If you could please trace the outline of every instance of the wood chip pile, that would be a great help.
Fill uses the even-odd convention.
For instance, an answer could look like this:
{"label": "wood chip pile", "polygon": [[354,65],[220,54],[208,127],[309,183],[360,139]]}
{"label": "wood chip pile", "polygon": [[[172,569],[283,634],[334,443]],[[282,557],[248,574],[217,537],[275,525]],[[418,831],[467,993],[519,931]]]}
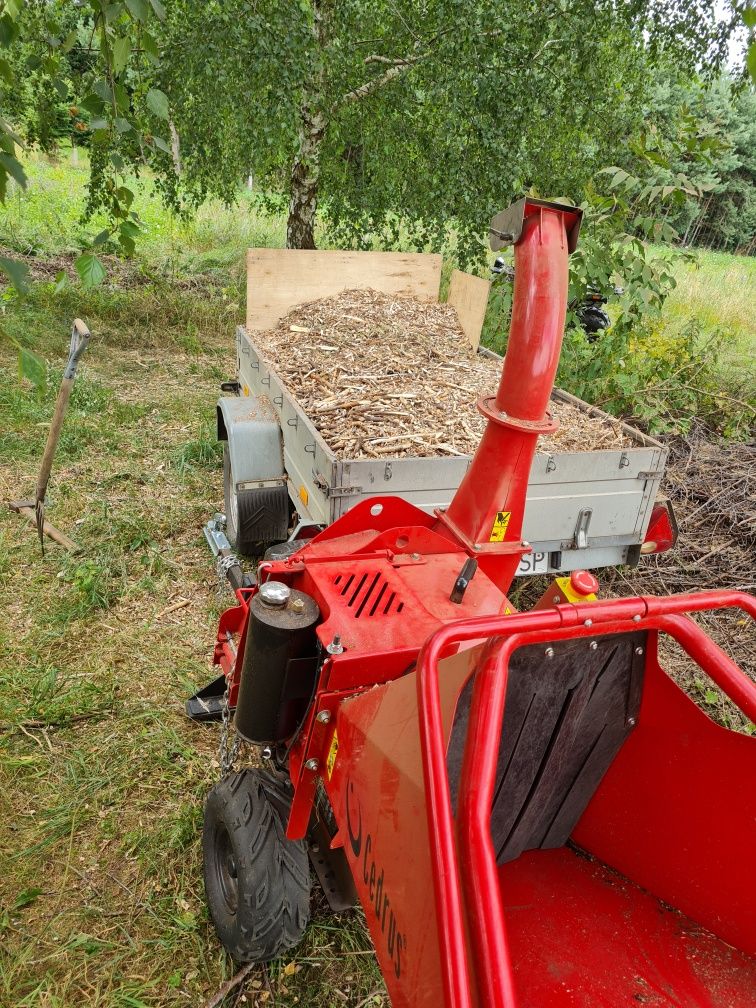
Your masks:
{"label": "wood chip pile", "polygon": [[[502,364],[474,352],[461,331],[455,310],[449,305],[381,294],[371,290],[353,290],[295,307],[273,330],[255,334],[253,340],[335,454],[342,459],[468,455],[475,451],[486,423],[475,407],[480,394],[495,394]],[[539,440],[539,451],[579,451],[620,448],[632,445],[620,427],[590,417],[570,405],[553,402],[551,407],[561,422],[560,430]]]}

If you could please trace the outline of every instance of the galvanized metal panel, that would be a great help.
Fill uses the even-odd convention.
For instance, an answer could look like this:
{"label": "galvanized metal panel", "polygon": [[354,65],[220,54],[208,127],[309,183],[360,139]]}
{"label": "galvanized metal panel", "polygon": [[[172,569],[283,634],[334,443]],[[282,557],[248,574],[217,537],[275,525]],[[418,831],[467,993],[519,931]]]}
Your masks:
{"label": "galvanized metal panel", "polygon": [[243,489],[245,484],[250,482],[257,486],[278,484],[284,475],[280,428],[277,417],[266,397],[256,396],[240,398],[235,396],[223,396],[217,402],[223,419],[234,479],[238,489]]}

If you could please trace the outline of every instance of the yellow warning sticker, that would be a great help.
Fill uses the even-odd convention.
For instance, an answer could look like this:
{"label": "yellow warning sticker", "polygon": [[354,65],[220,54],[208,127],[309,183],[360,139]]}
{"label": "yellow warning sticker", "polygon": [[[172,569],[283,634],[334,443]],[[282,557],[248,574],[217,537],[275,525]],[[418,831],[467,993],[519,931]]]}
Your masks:
{"label": "yellow warning sticker", "polygon": [[326,762],[327,776],[330,781],[334,768],[338,752],[339,745],[336,730],[334,733]]}
{"label": "yellow warning sticker", "polygon": [[490,542],[503,542],[511,517],[511,511],[499,511],[496,515],[489,539]]}
{"label": "yellow warning sticker", "polygon": [[300,498],[305,506],[307,506],[309,498],[309,494],[307,489],[304,484],[299,487],[298,491]]}

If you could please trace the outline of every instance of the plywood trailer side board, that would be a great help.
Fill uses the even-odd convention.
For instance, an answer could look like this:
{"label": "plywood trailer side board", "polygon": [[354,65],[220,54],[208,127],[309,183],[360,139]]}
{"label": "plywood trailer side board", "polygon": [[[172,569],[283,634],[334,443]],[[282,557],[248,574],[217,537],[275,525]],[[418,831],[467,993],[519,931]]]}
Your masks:
{"label": "plywood trailer side board", "polygon": [[387,294],[407,295],[421,300],[438,301],[441,273],[442,258],[439,254],[380,252],[251,248],[247,253],[247,332],[263,331],[273,328],[294,307],[317,299],[334,296],[348,289],[372,289]]}
{"label": "plywood trailer side board", "polygon": [[460,325],[472,347],[477,350],[479,346],[482,328],[487,308],[491,281],[454,269],[451,276],[447,302],[456,309]]}

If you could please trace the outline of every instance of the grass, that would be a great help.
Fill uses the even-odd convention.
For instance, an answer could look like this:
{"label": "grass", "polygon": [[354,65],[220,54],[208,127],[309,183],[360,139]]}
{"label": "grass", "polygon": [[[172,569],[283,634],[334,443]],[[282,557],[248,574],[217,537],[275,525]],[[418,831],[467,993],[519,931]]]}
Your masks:
{"label": "grass", "polygon": [[[85,170],[38,161],[28,166],[32,186],[0,213],[0,245],[31,257],[37,279],[24,301],[7,291],[0,301],[3,328],[50,363],[50,382],[40,396],[18,376],[13,348],[0,343],[0,492],[5,500],[31,495],[74,315],[85,317],[94,335],[78,376],[48,495],[48,517],[83,546],[73,557],[50,544],[41,558],[33,528],[15,515],[0,511],[0,670],[0,786],[4,801],[0,838],[0,1007],[5,1008],[166,1008],[201,1005],[234,970],[209,925],[203,899],[199,839],[202,798],[217,773],[217,730],[190,724],[183,715],[184,698],[208,680],[217,615],[231,600],[219,587],[200,530],[205,519],[222,505],[221,475],[212,422],[219,381],[234,375],[233,327],[243,316],[243,251],[250,244],[282,244],[282,221],[261,216],[247,195],[236,210],[209,205],[188,225],[165,212],[147,186],[137,206],[149,229],[135,262],[112,268],[116,282],[85,294],[76,285],[56,294],[50,278],[67,267],[80,236]],[[306,941],[290,958],[252,973],[245,994],[247,1005],[310,1006],[386,1006],[382,985],[360,914],[334,920],[317,901]],[[749,322],[737,283],[718,286],[716,310],[705,294],[705,273],[690,274],[691,303],[747,333]]]}
{"label": "grass", "polygon": [[756,316],[753,309],[753,292],[756,287],[756,261],[753,257],[735,256],[714,252],[698,251],[695,264],[679,265],[676,275],[678,285],[665,304],[665,316],[669,324],[683,322],[692,317],[698,319],[706,330],[722,329],[731,337],[737,354],[752,363],[756,342]]}

